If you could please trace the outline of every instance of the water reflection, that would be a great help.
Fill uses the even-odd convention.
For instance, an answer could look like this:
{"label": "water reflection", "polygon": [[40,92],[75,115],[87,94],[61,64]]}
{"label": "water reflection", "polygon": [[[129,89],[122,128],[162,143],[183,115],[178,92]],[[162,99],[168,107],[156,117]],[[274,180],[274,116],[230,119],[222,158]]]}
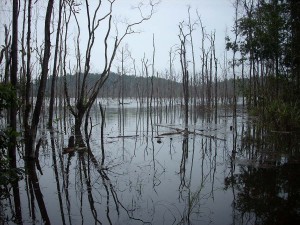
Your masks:
{"label": "water reflection", "polygon": [[[300,224],[300,203],[299,199],[300,195],[300,184],[298,177],[300,170],[300,166],[299,161],[292,160],[299,157],[299,144],[296,137],[290,134],[276,134],[268,132],[264,128],[249,125],[242,133],[241,147],[232,157],[232,162],[236,161],[239,166],[239,171],[235,172],[234,167],[231,167],[230,175],[225,178],[225,190],[231,189],[234,197],[232,202],[233,208],[233,224]],[[236,153],[238,157],[244,156],[242,161],[235,158]]]}
{"label": "water reflection", "polygon": [[37,175],[36,162],[34,161],[27,161],[26,165],[27,173],[28,173],[27,178],[27,183],[29,187],[30,193],[31,205],[31,209],[33,222],[34,224],[36,220],[35,211],[35,201],[37,202],[39,211],[42,218],[44,224],[50,224],[50,220],[48,214],[43,196],[39,183],[39,180]]}
{"label": "water reflection", "polygon": [[225,179],[225,188],[227,189],[231,188],[238,193],[236,193],[236,199],[234,199],[235,214],[234,221],[235,224],[300,224],[299,213],[300,204],[299,200],[300,186],[298,181],[299,169],[299,165],[285,165],[280,167],[270,168],[256,168],[248,166],[240,166],[241,173],[229,178]]}
{"label": "water reflection", "polygon": [[[58,130],[49,132],[48,145],[41,145],[42,150],[39,157],[40,172],[35,161],[26,163],[28,174],[25,180],[19,182],[19,193],[11,191],[12,195],[20,198],[19,206],[9,199],[1,200],[1,205],[11,202],[10,207],[6,207],[1,218],[10,218],[9,224],[16,223],[16,209],[20,209],[18,219],[25,224],[197,224],[294,224],[299,223],[300,185],[297,178],[299,172],[299,144],[296,138],[281,134],[270,135],[263,129],[256,126],[245,116],[239,116],[235,122],[231,117],[220,117],[217,124],[213,123],[202,114],[193,113],[193,124],[186,129],[182,124],[183,119],[179,105],[173,104],[170,108],[156,102],[151,109],[137,107],[123,104],[113,107],[103,106],[102,113],[99,104],[92,109],[83,137],[78,138],[84,141],[80,147],[73,144],[72,122],[66,125],[66,134]],[[69,153],[63,150],[67,148],[73,148]]]}

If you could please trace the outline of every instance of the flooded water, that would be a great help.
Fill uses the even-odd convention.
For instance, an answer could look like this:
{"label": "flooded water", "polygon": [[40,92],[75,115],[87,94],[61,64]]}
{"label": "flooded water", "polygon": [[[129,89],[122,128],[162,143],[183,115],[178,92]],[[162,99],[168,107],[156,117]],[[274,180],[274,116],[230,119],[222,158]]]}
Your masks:
{"label": "flooded water", "polygon": [[[144,107],[137,107],[136,102],[122,105],[111,103],[105,106],[106,117],[103,137],[105,141],[101,146],[101,115],[97,105],[91,113],[89,130],[90,138],[88,148],[78,149],[73,153],[63,154],[63,148],[67,147],[69,138],[72,134],[72,119],[68,119],[65,133],[62,121],[57,120],[55,132],[51,133],[47,130],[43,130],[44,137],[39,156],[39,165],[33,162],[28,165],[27,174],[19,183],[19,187],[21,219],[23,224],[164,224],[300,224],[300,183],[299,140],[292,134],[282,133],[273,131],[269,133],[255,125],[255,120],[247,115],[242,109],[238,109],[238,117],[234,121],[230,109],[219,109],[217,121],[211,118],[210,113],[200,110],[196,113],[191,113],[190,125],[186,131],[183,123],[184,118],[179,104],[172,107],[154,105],[150,111]],[[1,224],[14,224],[17,219],[14,204],[13,189],[11,197],[1,200]],[[102,166],[102,146],[105,152],[105,159]],[[24,167],[23,160],[19,160],[20,165]]]}

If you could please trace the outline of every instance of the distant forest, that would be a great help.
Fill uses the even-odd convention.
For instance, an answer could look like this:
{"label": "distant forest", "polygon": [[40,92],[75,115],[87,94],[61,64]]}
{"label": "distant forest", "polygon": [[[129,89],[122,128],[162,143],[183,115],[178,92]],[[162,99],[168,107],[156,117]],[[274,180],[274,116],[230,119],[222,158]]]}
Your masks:
{"label": "distant forest", "polygon": [[[112,72],[111,71],[110,75],[99,92],[98,97],[105,98],[117,98],[121,97],[130,98],[143,98],[151,96],[155,98],[173,98],[182,97],[182,83],[180,79],[172,79],[157,77],[144,77],[132,75],[122,75]],[[208,84],[202,84],[199,82],[191,80],[190,83],[190,97],[200,97],[200,93],[209,94],[206,92],[210,91],[213,98],[215,84],[213,81]],[[218,94],[218,98],[233,97],[233,79],[217,82]],[[66,75],[67,83],[67,87],[69,91],[70,97],[75,97],[77,84],[76,75]],[[90,90],[92,86],[99,78],[101,74],[92,73],[88,75],[86,90]],[[64,77],[57,77],[57,92],[60,92],[63,96],[64,82]],[[45,93],[46,97],[49,97],[51,92],[51,85],[52,75],[48,79]],[[236,88],[236,94],[240,96],[243,92],[242,80]],[[36,79],[33,90],[33,96],[36,96],[39,82]],[[246,83],[245,79],[243,82]]]}

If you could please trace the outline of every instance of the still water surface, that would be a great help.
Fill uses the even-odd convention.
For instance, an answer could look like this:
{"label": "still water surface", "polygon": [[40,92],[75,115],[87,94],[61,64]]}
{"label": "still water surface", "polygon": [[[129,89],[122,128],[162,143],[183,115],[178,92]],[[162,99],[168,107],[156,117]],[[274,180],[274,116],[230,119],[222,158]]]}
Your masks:
{"label": "still water surface", "polygon": [[[184,132],[183,117],[180,106],[166,107],[153,107],[151,111],[132,103],[121,106],[111,103],[106,106],[105,115],[104,142],[105,158],[104,165],[101,167],[101,116],[97,106],[91,113],[89,150],[77,151],[73,154],[62,154],[63,148],[67,147],[69,138],[72,134],[72,119],[68,120],[66,132],[60,127],[61,123],[58,119],[56,131],[51,134],[45,129],[43,142],[39,158],[40,170],[33,169],[37,177],[28,176],[19,183],[23,224],[44,224],[45,217],[52,224],[221,224],[300,224],[300,187],[299,140],[290,134],[274,133],[270,134],[256,127],[254,119],[247,116],[247,113],[239,109],[235,128],[231,110],[219,109],[217,121],[213,120],[208,113],[192,113],[188,132]],[[14,224],[12,197],[3,201],[2,213],[6,218],[2,224]]]}

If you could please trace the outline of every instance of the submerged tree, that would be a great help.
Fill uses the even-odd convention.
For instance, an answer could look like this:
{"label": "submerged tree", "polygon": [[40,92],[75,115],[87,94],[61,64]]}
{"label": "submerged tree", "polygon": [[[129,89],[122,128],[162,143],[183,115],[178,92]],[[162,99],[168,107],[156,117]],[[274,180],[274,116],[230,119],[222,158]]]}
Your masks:
{"label": "submerged tree", "polygon": [[[5,82],[11,82],[16,95],[22,99],[20,112],[23,112],[22,119],[20,122],[25,127],[22,129],[25,145],[25,158],[35,158],[35,146],[42,109],[44,102],[45,91],[48,74],[51,48],[51,35],[50,26],[53,18],[52,14],[54,2],[53,0],[48,1],[46,9],[44,24],[44,37],[43,42],[39,47],[37,43],[37,37],[32,37],[32,17],[32,0],[28,0],[26,1],[13,1],[12,10],[12,19],[13,29],[11,49],[11,57],[6,49],[10,46],[9,35],[9,31],[6,29],[5,51],[3,52],[5,56]],[[10,125],[13,131],[17,131],[17,118],[18,109],[15,103],[10,110]],[[37,73],[38,82],[36,95],[36,99],[30,98],[32,95],[33,76],[32,72],[34,65]],[[12,160],[12,167],[15,167],[16,149],[16,138],[12,136],[11,141],[14,145],[10,145],[10,157]],[[37,60],[36,62],[32,62],[31,58],[33,53],[35,51]],[[21,17],[21,8],[23,12],[23,17]],[[5,5],[10,5],[6,1]],[[36,21],[36,31],[38,26]],[[10,27],[7,23],[5,27]],[[36,47],[33,47],[33,43],[35,43]],[[19,59],[21,63],[17,63]],[[7,80],[9,76],[11,80]],[[34,4],[38,4],[36,1]]]}
{"label": "submerged tree", "polygon": [[179,36],[180,40],[180,49],[179,51],[180,59],[182,74],[183,95],[184,103],[185,120],[184,120],[186,132],[188,128],[188,124],[189,98],[189,74],[188,69],[187,52],[186,48],[187,36],[190,34],[184,34],[182,24],[179,25],[180,32]]}
{"label": "submerged tree", "polygon": [[[15,0],[13,2],[13,19],[12,17],[13,22],[12,26],[13,32],[12,36],[11,57],[11,69],[10,82],[13,89],[16,93],[17,84],[18,62],[18,2],[19,1]],[[10,138],[10,143],[8,149],[8,153],[10,161],[10,167],[12,168],[16,168],[16,135],[11,135]],[[9,125],[12,132],[16,132],[17,122],[17,104],[11,104],[11,106],[9,112]]]}
{"label": "submerged tree", "polygon": [[[145,21],[150,19],[153,15],[155,6],[159,3],[150,0],[149,2],[150,12],[146,15],[144,15],[142,4],[137,7],[140,13],[140,19],[135,22],[126,24],[125,30],[121,35],[117,30],[112,47],[109,46],[109,38],[112,33],[113,24],[112,19],[113,7],[116,0],[107,0],[109,7],[108,11],[106,14],[99,18],[99,13],[100,9],[105,8],[102,1],[98,1],[95,11],[91,12],[88,0],[85,0],[85,7],[87,19],[88,39],[85,51],[85,59],[83,69],[81,63],[82,59],[80,45],[81,28],[78,21],[76,9],[77,5],[73,2],[69,2],[69,9],[74,17],[77,24],[78,34],[76,42],[76,51],[77,62],[75,70],[76,80],[77,84],[76,88],[75,107],[71,104],[69,92],[67,85],[66,72],[64,73],[65,93],[70,111],[75,118],[75,125],[74,130],[76,137],[76,144],[82,144],[81,128],[84,116],[89,113],[90,110],[97,97],[100,90],[110,74],[111,68],[116,55],[117,50],[124,38],[128,35],[135,33],[134,27],[141,24]],[[90,70],[91,56],[95,41],[95,34],[101,22],[106,23],[107,26],[103,40],[104,46],[104,67],[99,77],[92,85],[89,90],[87,87],[87,81]],[[62,65],[65,69],[66,64]]]}
{"label": "submerged tree", "polygon": [[57,69],[59,50],[60,44],[59,42],[61,34],[60,30],[61,30],[62,13],[63,5],[63,0],[59,0],[59,4],[58,21],[57,29],[56,34],[55,48],[54,55],[53,69],[52,76],[51,89],[49,107],[49,119],[48,124],[49,128],[52,128],[53,118],[53,111],[55,99],[55,88],[56,84],[57,74],[58,69]]}
{"label": "submerged tree", "polygon": [[[36,101],[32,116],[31,124],[29,124],[28,117],[24,119],[25,135],[24,133],[25,139],[25,153],[26,157],[31,158],[35,158],[35,143],[37,135],[37,132],[44,100],[46,85],[48,74],[50,57],[51,47],[51,34],[50,27],[54,2],[54,0],[49,0],[47,6],[45,19],[44,30],[44,49],[41,67],[41,71],[40,82],[38,88]],[[27,73],[27,79],[28,89],[26,89],[26,96],[30,96],[31,75]],[[30,102],[26,102],[25,109],[29,111],[31,106],[30,107]],[[28,23],[29,28],[27,32],[28,32],[28,40],[30,43],[30,23]],[[31,52],[30,45],[26,52],[30,57]],[[28,71],[30,74],[30,60],[29,62],[28,67]],[[28,11],[31,11],[31,8],[29,6]],[[26,116],[29,116],[29,112],[27,112]],[[30,21],[30,18],[27,20]]]}

